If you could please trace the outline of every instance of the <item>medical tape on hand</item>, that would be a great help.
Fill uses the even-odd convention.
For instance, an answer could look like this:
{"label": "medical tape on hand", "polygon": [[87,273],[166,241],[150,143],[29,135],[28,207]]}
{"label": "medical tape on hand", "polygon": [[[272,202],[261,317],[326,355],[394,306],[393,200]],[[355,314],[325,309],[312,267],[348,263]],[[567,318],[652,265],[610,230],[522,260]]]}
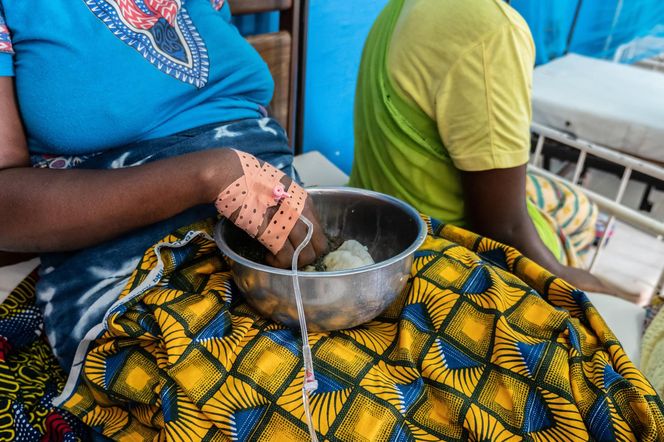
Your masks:
{"label": "medical tape on hand", "polygon": [[[243,175],[221,191],[215,203],[216,207],[220,214],[228,218],[239,209],[235,224],[253,237],[255,237],[274,254],[281,250],[304,208],[307,196],[306,191],[293,181],[286,191],[280,181],[284,176],[283,172],[264,162],[262,166],[254,156],[234,150],[240,159],[243,170]],[[267,209],[279,205],[276,212],[263,232],[258,237],[258,231],[264,221]]]}
{"label": "medical tape on hand", "polygon": [[289,198],[284,200],[273,217],[265,230],[257,239],[275,254],[274,250],[281,250],[292,229],[298,221],[299,217],[302,212],[306,201],[307,195],[306,191],[301,187],[295,183],[292,182],[288,190]]}

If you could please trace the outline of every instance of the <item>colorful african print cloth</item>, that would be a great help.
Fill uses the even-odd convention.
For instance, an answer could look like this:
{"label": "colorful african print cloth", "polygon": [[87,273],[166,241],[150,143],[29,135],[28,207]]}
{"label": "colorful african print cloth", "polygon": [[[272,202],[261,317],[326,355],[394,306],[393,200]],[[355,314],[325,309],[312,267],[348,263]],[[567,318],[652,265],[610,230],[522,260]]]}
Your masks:
{"label": "colorful african print cloth", "polygon": [[40,312],[35,305],[35,275],[30,275],[16,288],[0,306],[0,440],[5,441],[40,442],[53,441],[72,442],[86,439],[87,431],[77,419],[67,412],[53,408],[52,400],[61,390],[65,382],[65,376],[54,357],[48,344],[42,336],[43,325]]}
{"label": "colorful african print cloth", "polygon": [[527,178],[527,194],[530,201],[537,207],[552,231],[554,232],[560,245],[562,262],[567,265],[578,267],[582,266],[582,258],[596,239],[596,227],[598,216],[597,206],[589,200],[582,190],[567,183],[532,173],[528,173]]}
{"label": "colorful african print cloth", "polygon": [[646,310],[646,317],[641,349],[641,365],[643,372],[654,386],[660,396],[664,396],[664,297],[659,296],[655,296]]}
{"label": "colorful african print cloth", "polygon": [[13,49],[11,40],[9,30],[6,25],[3,14],[2,8],[2,4],[0,4],[0,52],[13,53]]}
{"label": "colorful african print cloth", "polygon": [[[85,339],[91,329],[102,321],[106,312],[117,299],[146,250],[165,236],[178,228],[217,214],[214,206],[210,204],[194,207],[166,220],[136,230],[109,241],[79,250],[40,255],[41,264],[37,286],[37,304],[43,314],[47,338],[60,365],[68,372],[80,342]],[[55,169],[72,168],[104,170],[134,167],[151,162],[223,146],[231,146],[238,150],[250,153],[278,168],[293,178],[298,178],[292,166],[293,157],[284,129],[272,118],[260,118],[204,126],[159,139],[134,143],[122,148],[87,156],[75,156],[31,155],[31,161],[35,167]]]}
{"label": "colorful african print cloth", "polygon": [[[452,226],[444,226],[428,220],[431,234],[416,255],[407,289],[382,316],[358,328],[334,332],[309,334],[319,388],[311,397],[313,419],[319,440],[338,441],[475,440],[664,440],[664,406],[648,380],[636,369],[587,297],[512,249]],[[211,238],[213,220],[171,234],[146,252],[116,305],[109,311],[102,335],[92,345],[78,372],[73,371],[59,403],[93,428],[116,440],[251,440],[296,441],[308,439],[301,393],[303,373],[299,333],[260,317],[240,297],[227,265]]]}

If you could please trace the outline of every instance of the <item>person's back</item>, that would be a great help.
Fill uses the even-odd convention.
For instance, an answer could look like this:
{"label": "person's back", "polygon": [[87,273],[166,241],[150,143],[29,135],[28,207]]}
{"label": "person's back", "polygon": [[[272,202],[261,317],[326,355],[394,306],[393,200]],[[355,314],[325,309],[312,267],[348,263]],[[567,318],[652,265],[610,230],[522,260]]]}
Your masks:
{"label": "person's back", "polygon": [[403,199],[420,211],[444,222],[464,227],[516,248],[541,265],[583,289],[594,291],[613,291],[590,274],[577,268],[581,263],[579,253],[587,249],[594,239],[597,210],[585,197],[570,187],[526,174],[530,147],[531,87],[535,50],[528,26],[515,10],[502,0],[390,0],[374,24],[365,45],[358,80],[355,104],[355,156],[350,185],[387,193]]}
{"label": "person's back", "polygon": [[[511,167],[524,164],[528,159],[530,108],[529,91],[535,50],[527,26],[516,12],[500,0],[443,1],[437,0],[392,0],[375,23],[366,44],[358,80],[355,120],[356,130],[355,161],[351,178],[351,185],[371,188],[398,196],[427,214],[457,225],[467,226],[459,170],[472,171]],[[485,67],[490,64],[493,70],[485,73]]]}

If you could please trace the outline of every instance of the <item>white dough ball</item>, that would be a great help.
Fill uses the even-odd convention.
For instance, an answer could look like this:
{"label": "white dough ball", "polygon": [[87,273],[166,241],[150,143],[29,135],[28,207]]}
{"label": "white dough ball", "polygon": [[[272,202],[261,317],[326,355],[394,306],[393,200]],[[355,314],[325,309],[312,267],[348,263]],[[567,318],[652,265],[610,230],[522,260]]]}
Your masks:
{"label": "white dough ball", "polygon": [[368,251],[368,249],[356,240],[347,240],[335,251],[331,252],[324,258],[323,263],[327,271],[334,271],[349,270],[374,264],[374,261]]}
{"label": "white dough ball", "polygon": [[[374,264],[374,260],[369,253],[367,247],[355,240],[347,240],[336,250],[331,252],[322,259],[322,265],[327,272],[336,271],[349,270]],[[302,270],[306,272],[313,272],[317,271],[315,266],[309,265]]]}

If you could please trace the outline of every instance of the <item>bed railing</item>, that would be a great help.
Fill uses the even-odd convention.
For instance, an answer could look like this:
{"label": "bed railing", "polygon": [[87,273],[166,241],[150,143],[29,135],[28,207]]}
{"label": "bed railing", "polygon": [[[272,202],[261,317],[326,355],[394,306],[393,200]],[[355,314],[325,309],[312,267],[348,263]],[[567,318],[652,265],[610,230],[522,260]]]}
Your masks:
{"label": "bed railing", "polygon": [[[664,168],[657,165],[575,137],[571,135],[533,122],[531,129],[537,139],[535,151],[531,158],[530,171],[550,178],[569,183],[581,188],[591,201],[597,204],[600,210],[609,216],[599,244],[595,250],[589,265],[589,271],[594,271],[599,258],[605,249],[609,234],[616,220],[619,220],[652,235],[659,241],[664,240],[664,222],[652,218],[622,204],[624,195],[633,172],[638,172],[664,182]],[[624,167],[620,185],[614,198],[612,199],[582,187],[581,178],[588,155],[594,156]],[[553,173],[538,166],[541,158],[544,144],[547,139],[554,141],[580,151],[574,171],[573,178],[569,180]],[[664,295],[664,267],[655,288],[655,294]]]}

